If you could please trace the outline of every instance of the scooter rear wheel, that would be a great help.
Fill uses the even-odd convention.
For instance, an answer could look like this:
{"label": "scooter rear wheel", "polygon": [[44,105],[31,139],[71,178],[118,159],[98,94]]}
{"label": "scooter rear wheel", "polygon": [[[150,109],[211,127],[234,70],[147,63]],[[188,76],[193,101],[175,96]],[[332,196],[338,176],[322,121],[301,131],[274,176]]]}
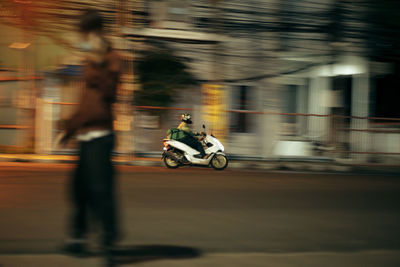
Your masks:
{"label": "scooter rear wheel", "polygon": [[216,154],[211,161],[211,166],[216,170],[221,170],[225,169],[228,165],[228,160],[226,156],[221,154]]}
{"label": "scooter rear wheel", "polygon": [[178,168],[179,167],[179,163],[174,159],[170,156],[169,157],[168,155],[164,157],[164,164],[165,164],[167,168],[174,169]]}

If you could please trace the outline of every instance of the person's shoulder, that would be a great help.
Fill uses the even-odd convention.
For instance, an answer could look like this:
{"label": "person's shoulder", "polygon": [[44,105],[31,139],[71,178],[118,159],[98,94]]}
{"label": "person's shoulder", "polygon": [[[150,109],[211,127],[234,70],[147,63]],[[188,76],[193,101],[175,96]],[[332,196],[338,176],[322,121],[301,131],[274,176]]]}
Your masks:
{"label": "person's shoulder", "polygon": [[122,60],[122,56],[120,52],[114,49],[110,49],[110,51],[109,51],[107,56],[110,61],[120,61]]}
{"label": "person's shoulder", "polygon": [[121,53],[117,50],[113,48],[111,49],[110,49],[109,53],[110,57],[117,59],[122,59],[122,57]]}
{"label": "person's shoulder", "polygon": [[112,70],[117,71],[119,71],[121,67],[122,61],[122,55],[118,52],[113,49],[111,50],[110,50],[107,56],[109,62]]}
{"label": "person's shoulder", "polygon": [[180,130],[182,130],[186,129],[186,124],[183,122],[179,124],[177,128]]}

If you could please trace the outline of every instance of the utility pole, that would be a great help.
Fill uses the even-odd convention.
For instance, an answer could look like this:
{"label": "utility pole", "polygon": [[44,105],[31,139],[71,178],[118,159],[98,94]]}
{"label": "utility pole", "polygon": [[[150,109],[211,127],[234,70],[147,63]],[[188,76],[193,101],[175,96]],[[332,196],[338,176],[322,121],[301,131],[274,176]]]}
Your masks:
{"label": "utility pole", "polygon": [[18,71],[20,77],[30,77],[25,81],[21,80],[19,82],[16,102],[18,111],[17,112],[17,124],[20,125],[27,126],[26,130],[19,130],[17,133],[17,143],[23,152],[33,152],[34,148],[35,132],[35,109],[34,100],[36,87],[35,76],[36,73],[35,68],[34,53],[35,53],[33,28],[35,24],[35,12],[34,7],[30,1],[18,2],[18,8],[20,12],[21,24],[21,40],[25,47],[20,49],[20,61]]}
{"label": "utility pole", "polygon": [[[223,45],[222,40],[217,40],[214,45],[212,65],[212,79],[216,82],[209,88],[202,89],[208,91],[208,96],[212,91],[211,95],[212,95],[211,99],[207,99],[203,100],[203,116],[205,115],[204,112],[206,112],[207,116],[212,122],[211,128],[225,144],[229,134],[227,106],[227,91],[224,86],[223,61]],[[216,36],[223,36],[222,19],[221,5],[223,1],[217,0],[210,0],[213,10],[213,16],[212,21],[213,33]],[[210,108],[213,110],[205,110]]]}
{"label": "utility pole", "polygon": [[123,34],[123,29],[132,26],[132,14],[130,5],[134,3],[123,0],[118,0],[116,12],[117,12],[117,27],[116,32],[118,47],[121,51],[123,63],[123,67],[121,75],[121,81],[118,89],[117,96],[118,101],[115,108],[116,118],[114,125],[115,129],[119,132],[117,136],[119,145],[117,151],[132,158],[134,151],[133,115],[132,103],[134,84],[133,53],[130,49],[129,42]]}
{"label": "utility pole", "polygon": [[[213,75],[212,79],[216,81],[222,85],[223,76],[222,74],[222,70],[219,63],[221,59],[220,55],[222,54],[221,47],[221,42],[217,41],[214,45],[213,54],[214,52],[213,59],[213,65],[212,69],[213,71]],[[219,5],[220,4],[220,0],[209,0],[212,4],[213,12],[212,24],[213,30],[214,28],[213,33],[217,36],[221,36],[222,34],[222,30],[221,26],[222,22],[221,17],[222,16]]]}

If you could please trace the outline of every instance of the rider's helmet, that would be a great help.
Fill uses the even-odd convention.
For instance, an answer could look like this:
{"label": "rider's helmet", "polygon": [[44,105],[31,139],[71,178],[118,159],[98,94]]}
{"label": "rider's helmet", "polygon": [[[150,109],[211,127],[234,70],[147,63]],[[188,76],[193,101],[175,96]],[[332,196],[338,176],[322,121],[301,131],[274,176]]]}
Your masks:
{"label": "rider's helmet", "polygon": [[181,115],[181,120],[186,123],[188,124],[192,124],[191,115],[187,113]]}

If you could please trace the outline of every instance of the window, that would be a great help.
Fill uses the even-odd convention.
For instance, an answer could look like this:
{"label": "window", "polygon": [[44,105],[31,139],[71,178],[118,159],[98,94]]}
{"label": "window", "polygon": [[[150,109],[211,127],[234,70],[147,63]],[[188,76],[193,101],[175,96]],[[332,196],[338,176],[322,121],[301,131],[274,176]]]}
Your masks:
{"label": "window", "polygon": [[188,12],[188,8],[187,1],[182,1],[184,0],[175,1],[171,0],[169,1],[168,10],[168,20],[173,21],[186,22],[187,20]]}
{"label": "window", "polygon": [[163,28],[163,23],[167,18],[167,2],[165,1],[151,1],[149,4],[150,15],[151,24],[150,22],[151,27],[158,28]]}
{"label": "window", "polygon": [[[298,86],[296,85],[288,85],[284,93],[285,94],[283,98],[284,103],[283,104],[283,112],[286,113],[297,113],[297,108],[298,90]],[[286,122],[289,123],[296,123],[296,116],[295,116],[290,115],[286,116]]]}
{"label": "window", "polygon": [[176,1],[178,0],[161,0],[159,1],[152,1],[149,5],[150,12],[151,16],[151,26],[155,28],[165,28],[169,29],[180,28],[184,28],[189,19],[189,5],[187,1],[182,0]]}
{"label": "window", "polygon": [[234,112],[231,113],[231,131],[239,133],[246,133],[251,132],[252,128],[252,122],[254,118],[254,114],[243,113],[243,111],[249,111],[253,110],[254,104],[254,100],[253,102],[252,96],[254,96],[254,92],[253,88],[248,86],[243,85],[241,86],[237,86],[233,88],[232,95],[232,108]]}
{"label": "window", "polygon": [[391,118],[400,118],[400,112],[399,103],[398,92],[400,85],[400,78],[395,74],[375,78],[375,89],[371,95],[371,99],[372,107],[372,116],[378,117]]}

